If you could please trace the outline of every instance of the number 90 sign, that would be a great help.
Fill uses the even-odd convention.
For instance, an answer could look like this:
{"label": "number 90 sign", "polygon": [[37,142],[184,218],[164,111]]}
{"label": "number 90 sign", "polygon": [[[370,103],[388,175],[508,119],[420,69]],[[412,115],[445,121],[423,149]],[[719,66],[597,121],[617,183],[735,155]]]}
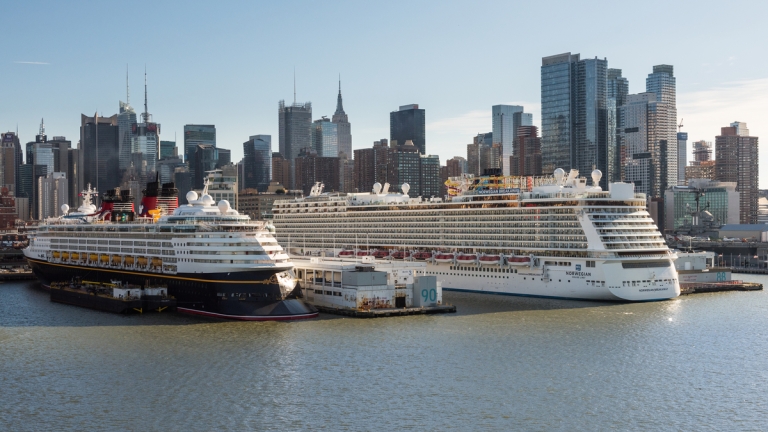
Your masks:
{"label": "number 90 sign", "polygon": [[437,298],[437,294],[436,289],[432,288],[434,289],[425,289],[421,290],[421,295],[423,299],[424,302],[430,301],[432,302],[436,302]]}

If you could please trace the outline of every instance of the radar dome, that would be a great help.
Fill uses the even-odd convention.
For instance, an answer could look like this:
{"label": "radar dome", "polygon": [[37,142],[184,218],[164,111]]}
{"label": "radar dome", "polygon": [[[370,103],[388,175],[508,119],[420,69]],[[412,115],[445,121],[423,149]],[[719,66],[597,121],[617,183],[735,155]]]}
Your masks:
{"label": "radar dome", "polygon": [[375,182],[373,186],[373,193],[375,194],[379,194],[382,188],[382,186],[379,182]]}
{"label": "radar dome", "polygon": [[203,204],[207,206],[209,206],[213,205],[215,201],[214,200],[210,195],[206,194],[204,194],[200,199]]}
{"label": "radar dome", "polygon": [[198,194],[194,191],[190,191],[186,194],[186,198],[189,204],[190,203],[193,201],[196,201],[198,198]]}
{"label": "radar dome", "polygon": [[602,173],[600,170],[596,169],[592,171],[591,175],[593,182],[593,186],[598,186],[599,183],[602,177]]}
{"label": "radar dome", "polygon": [[62,213],[66,215],[67,214],[69,210],[69,206],[67,204],[63,204],[61,207]]}
{"label": "radar dome", "polygon": [[410,185],[407,183],[403,183],[401,187],[403,194],[408,195],[410,189]]}
{"label": "radar dome", "polygon": [[227,214],[231,207],[229,202],[226,200],[223,200],[219,201],[218,206],[220,213],[223,215]]}
{"label": "radar dome", "polygon": [[565,171],[561,168],[557,168],[554,172],[554,176],[557,183],[559,186],[562,182],[562,178],[563,179],[565,175]]}

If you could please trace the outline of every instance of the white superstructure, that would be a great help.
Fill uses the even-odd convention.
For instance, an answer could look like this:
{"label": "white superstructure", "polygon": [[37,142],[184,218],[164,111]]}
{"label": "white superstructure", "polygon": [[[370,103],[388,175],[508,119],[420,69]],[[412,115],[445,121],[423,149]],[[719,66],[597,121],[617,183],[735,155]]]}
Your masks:
{"label": "white superstructure", "polygon": [[291,254],[356,256],[373,255],[378,258],[424,260],[427,264],[425,275],[435,275],[445,289],[521,295],[580,299],[646,301],[672,298],[680,295],[678,276],[673,263],[676,255],[669,250],[647,211],[645,194],[635,194],[633,184],[611,183],[607,192],[597,186],[601,176],[597,170],[592,173],[592,186],[573,169],[567,177],[559,168],[552,177],[474,177],[467,175],[447,182],[452,197],[426,199],[408,197],[408,185],[403,185],[404,194],[388,193],[388,185],[374,185],[373,192],[342,195],[323,194],[319,186],[306,198],[276,201],[273,208],[277,239]]}

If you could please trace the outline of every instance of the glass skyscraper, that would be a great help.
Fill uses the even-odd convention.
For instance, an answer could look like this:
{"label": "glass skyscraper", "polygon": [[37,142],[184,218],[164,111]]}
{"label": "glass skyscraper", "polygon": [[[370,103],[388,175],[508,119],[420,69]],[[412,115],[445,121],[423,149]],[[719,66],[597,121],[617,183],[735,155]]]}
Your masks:
{"label": "glass skyscraper", "polygon": [[286,105],[284,99],[279,102],[278,114],[279,118],[279,152],[290,164],[290,170],[289,177],[291,180],[291,184],[287,185],[288,189],[293,189],[295,182],[295,160],[301,150],[307,148],[312,148],[311,138],[312,114],[312,107],[311,102],[300,104],[295,102],[291,105]]}
{"label": "glass skyscraper", "polygon": [[609,156],[607,85],[607,60],[593,59],[581,60],[578,54],[566,53],[542,58],[541,77],[542,129],[542,164],[543,174],[550,174],[557,168],[568,170],[574,168],[579,170],[582,175],[588,175],[595,167],[604,173],[600,185],[606,187],[608,179],[612,177],[612,164],[608,164]]}
{"label": "glass skyscraper", "polygon": [[608,159],[612,166],[612,176],[608,181],[615,182],[621,181],[623,177],[622,170],[625,154],[623,151],[622,134],[623,128],[621,110],[626,101],[628,93],[628,82],[627,78],[622,77],[622,69],[607,69],[607,120],[609,131],[609,142],[608,146],[609,152]]}
{"label": "glass skyscraper", "polygon": [[523,113],[524,109],[522,106],[510,105],[496,105],[492,107],[492,140],[494,144],[499,144],[501,148],[501,165],[504,175],[510,175],[510,169],[509,162],[510,158],[513,154],[514,142],[517,132],[518,126],[528,126],[532,125],[532,115]]}
{"label": "glass skyscraper", "polygon": [[197,146],[201,144],[216,147],[216,130],[215,125],[202,125],[190,124],[184,126],[184,161],[187,162],[194,187],[196,187],[194,182],[195,176],[195,169],[196,163],[194,159],[197,150]]}
{"label": "glass skyscraper", "polygon": [[129,168],[130,164],[133,145],[133,138],[132,125],[137,123],[137,117],[135,112],[131,105],[125,102],[119,101],[119,112],[117,116],[118,130],[119,136],[118,140],[119,154],[119,167],[121,171]]}
{"label": "glass skyscraper", "polygon": [[321,119],[314,121],[311,130],[312,147],[320,157],[338,157],[339,149],[338,123],[333,123],[326,117],[321,118]]}
{"label": "glass skyscraper", "polygon": [[255,188],[260,192],[266,192],[272,178],[272,162],[271,139],[271,135],[255,135],[250,137],[248,141],[243,143],[244,155],[243,161],[244,167],[243,178],[243,182],[240,186],[241,189]]}
{"label": "glass skyscraper", "polygon": [[418,103],[409,105],[400,106],[398,111],[394,111],[390,113],[390,142],[393,147],[395,143],[399,146],[405,145],[406,141],[411,140],[421,154],[426,154],[425,147],[425,109],[419,109]]}

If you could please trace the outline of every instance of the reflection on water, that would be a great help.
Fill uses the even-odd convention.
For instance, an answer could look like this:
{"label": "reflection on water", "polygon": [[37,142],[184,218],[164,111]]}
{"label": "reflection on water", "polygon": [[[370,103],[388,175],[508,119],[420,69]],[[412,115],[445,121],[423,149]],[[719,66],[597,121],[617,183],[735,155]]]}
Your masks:
{"label": "reflection on water", "polygon": [[[768,295],[764,292],[702,294],[664,302],[621,304],[550,300],[445,292],[445,300],[458,305],[458,314],[361,320],[323,315],[320,319],[289,323],[249,323],[208,321],[173,313],[123,317],[49,302],[46,294],[33,288],[31,283],[0,284],[0,430],[85,429],[185,429],[189,430],[304,429],[352,430],[406,428],[417,429],[637,429],[759,429],[765,426],[766,409]],[[768,282],[768,278],[744,275],[743,279]]]}

